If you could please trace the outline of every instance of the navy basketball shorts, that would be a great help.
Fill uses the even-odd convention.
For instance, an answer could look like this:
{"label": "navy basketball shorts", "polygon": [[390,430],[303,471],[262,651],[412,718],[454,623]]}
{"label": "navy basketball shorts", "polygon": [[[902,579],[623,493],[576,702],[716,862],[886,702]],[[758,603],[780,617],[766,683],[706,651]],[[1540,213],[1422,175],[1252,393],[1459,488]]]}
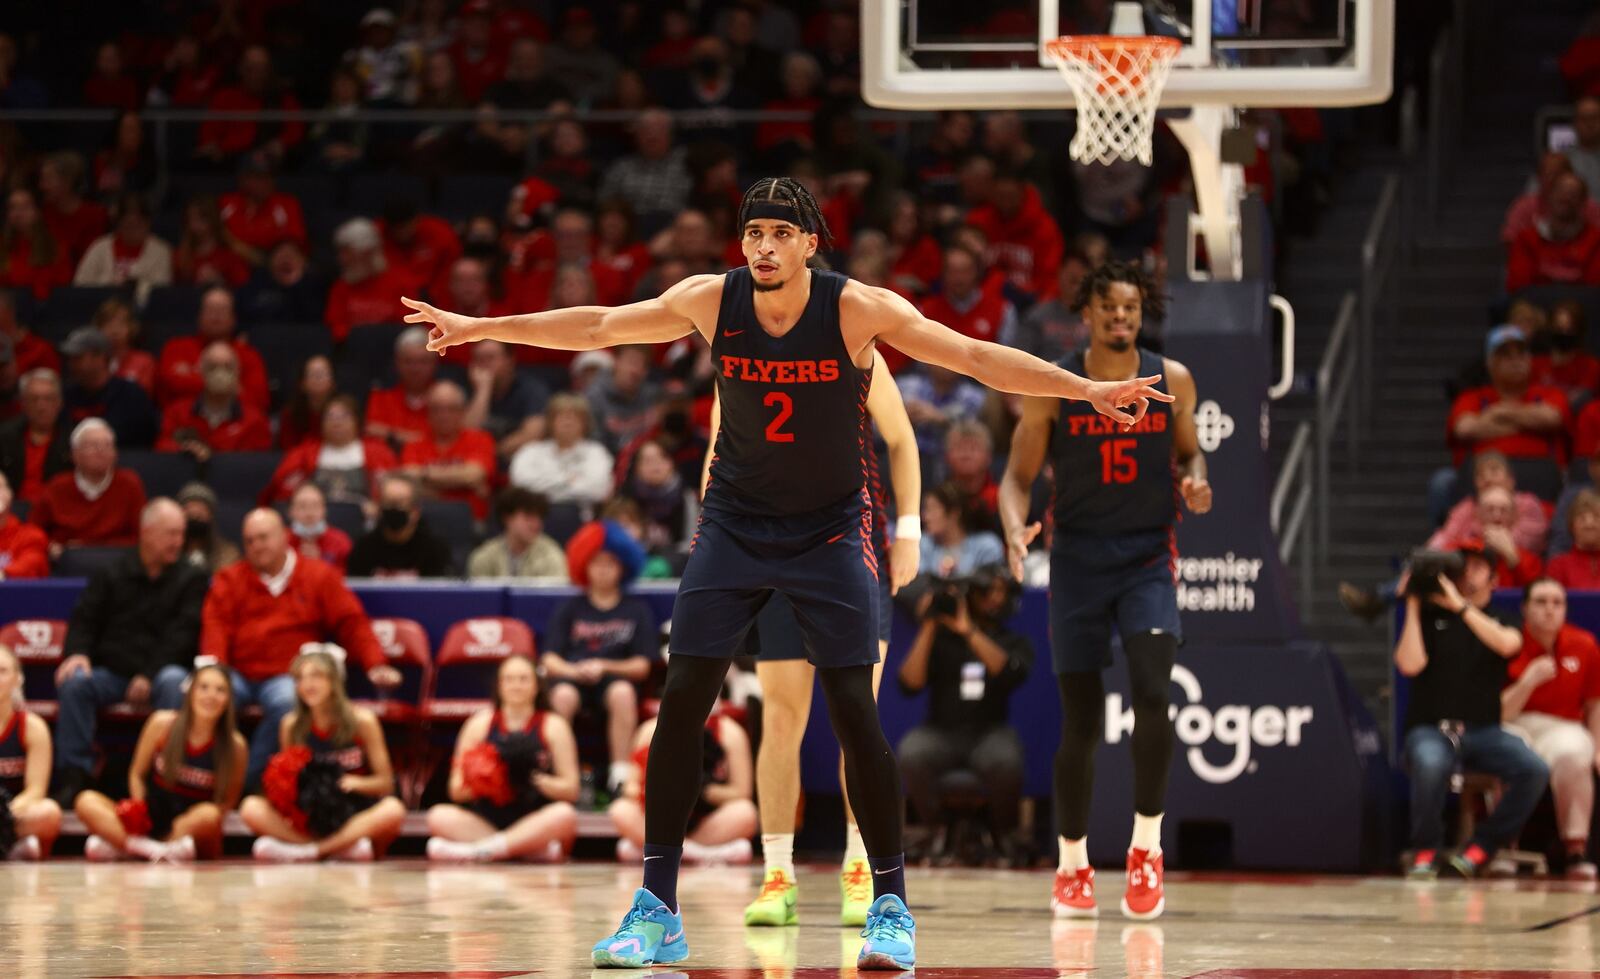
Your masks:
{"label": "navy basketball shorts", "polygon": [[879,660],[880,609],[878,564],[870,544],[870,516],[865,494],[809,513],[783,516],[756,516],[732,512],[711,502],[703,510],[675,601],[670,645],[671,653],[729,659],[742,651],[748,632],[776,596],[787,600],[787,608],[771,612],[774,631],[788,631],[810,662],[821,668],[873,664]]}
{"label": "navy basketball shorts", "polygon": [[1156,631],[1182,637],[1170,551],[1164,543],[1153,550],[1147,537],[1104,541],[1058,540],[1052,551],[1049,604],[1050,635],[1055,673],[1099,671],[1112,665],[1112,629],[1123,639]]}
{"label": "navy basketball shorts", "polygon": [[[774,594],[758,615],[757,628],[758,661],[763,662],[777,662],[808,659],[792,606],[783,594]],[[888,575],[880,575],[878,586],[878,635],[880,646],[890,640],[893,612]]]}

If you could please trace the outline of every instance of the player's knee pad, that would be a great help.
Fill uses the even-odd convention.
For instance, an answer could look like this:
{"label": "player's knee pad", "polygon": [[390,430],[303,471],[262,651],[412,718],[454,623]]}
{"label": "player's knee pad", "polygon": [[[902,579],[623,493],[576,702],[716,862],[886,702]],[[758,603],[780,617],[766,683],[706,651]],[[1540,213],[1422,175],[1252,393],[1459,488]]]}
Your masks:
{"label": "player's knee pad", "polygon": [[1080,745],[1093,743],[1103,723],[1105,704],[1105,692],[1100,671],[1062,673],[1057,677],[1062,704],[1062,742]]}
{"label": "player's knee pad", "polygon": [[1136,715],[1155,710],[1165,717],[1170,701],[1170,679],[1179,643],[1178,637],[1167,632],[1145,632],[1125,639],[1124,645],[1128,663],[1130,686],[1130,701]]}

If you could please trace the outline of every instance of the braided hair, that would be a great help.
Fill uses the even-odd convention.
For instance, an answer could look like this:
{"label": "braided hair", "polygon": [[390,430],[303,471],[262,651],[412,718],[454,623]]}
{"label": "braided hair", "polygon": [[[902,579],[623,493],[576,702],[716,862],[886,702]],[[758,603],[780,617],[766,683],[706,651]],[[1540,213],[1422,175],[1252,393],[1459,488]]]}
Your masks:
{"label": "braided hair", "polygon": [[791,177],[771,177],[760,179],[747,190],[741,201],[738,213],[738,225],[741,230],[752,217],[771,216],[753,212],[762,210],[761,205],[774,205],[794,211],[793,217],[786,217],[807,233],[818,235],[818,250],[825,251],[832,247],[831,232],[816,200],[803,184]]}
{"label": "braided hair", "polygon": [[1072,301],[1071,310],[1081,313],[1095,297],[1104,297],[1113,283],[1131,284],[1140,291],[1143,313],[1156,320],[1164,319],[1166,298],[1156,280],[1139,265],[1132,262],[1111,260],[1092,270],[1083,280],[1076,296]]}

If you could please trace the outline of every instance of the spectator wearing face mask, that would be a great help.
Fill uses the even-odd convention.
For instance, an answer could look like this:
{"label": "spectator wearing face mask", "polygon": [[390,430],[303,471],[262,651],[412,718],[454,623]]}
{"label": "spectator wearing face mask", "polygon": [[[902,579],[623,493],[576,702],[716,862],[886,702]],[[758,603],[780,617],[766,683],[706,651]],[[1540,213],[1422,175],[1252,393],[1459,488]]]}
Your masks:
{"label": "spectator wearing face mask", "polygon": [[354,545],[344,530],[328,525],[326,500],[320,488],[314,483],[305,483],[295,490],[290,500],[290,546],[304,556],[319,559],[335,567],[342,573],[346,571],[347,561]]}
{"label": "spectator wearing face mask", "polygon": [[433,533],[422,516],[418,500],[418,487],[410,478],[391,473],[380,481],[379,498],[379,517],[377,526],[357,541],[348,559],[347,570],[352,577],[371,577],[397,579],[433,578],[453,575],[450,545]]}
{"label": "spectator wearing face mask", "polygon": [[242,557],[239,548],[223,536],[222,531],[216,524],[217,496],[207,485],[192,481],[181,489],[176,498],[184,513],[185,519],[182,559],[210,575]]}
{"label": "spectator wearing face mask", "polygon": [[218,341],[208,346],[200,358],[203,391],[196,399],[175,401],[164,411],[162,433],[155,446],[159,451],[185,451],[199,461],[206,461],[216,452],[265,451],[271,448],[270,422],[260,410],[242,401],[238,354],[229,343]]}
{"label": "spectator wearing face mask", "polygon": [[1600,359],[1583,348],[1586,330],[1582,305],[1573,301],[1558,303],[1551,311],[1548,330],[1542,334],[1551,351],[1536,355],[1532,358],[1532,379],[1534,384],[1556,388],[1565,394],[1573,411],[1578,413],[1600,393]]}

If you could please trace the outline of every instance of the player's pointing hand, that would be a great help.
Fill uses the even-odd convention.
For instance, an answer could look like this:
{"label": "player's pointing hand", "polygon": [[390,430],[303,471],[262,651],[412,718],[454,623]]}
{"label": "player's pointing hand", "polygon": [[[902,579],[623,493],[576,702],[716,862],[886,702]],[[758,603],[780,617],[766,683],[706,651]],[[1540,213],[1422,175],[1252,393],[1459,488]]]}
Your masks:
{"label": "player's pointing hand", "polygon": [[[1161,374],[1121,381],[1107,381],[1091,382],[1086,400],[1101,414],[1111,418],[1127,426],[1135,424],[1144,417],[1150,400],[1172,403],[1176,397],[1153,387],[1161,380]],[[1123,409],[1134,408],[1131,414]]]}
{"label": "player's pointing hand", "polygon": [[401,296],[401,303],[416,311],[404,316],[405,323],[430,325],[431,329],[428,336],[427,349],[434,352],[442,352],[449,347],[483,338],[479,335],[481,319],[440,310],[425,302]]}

